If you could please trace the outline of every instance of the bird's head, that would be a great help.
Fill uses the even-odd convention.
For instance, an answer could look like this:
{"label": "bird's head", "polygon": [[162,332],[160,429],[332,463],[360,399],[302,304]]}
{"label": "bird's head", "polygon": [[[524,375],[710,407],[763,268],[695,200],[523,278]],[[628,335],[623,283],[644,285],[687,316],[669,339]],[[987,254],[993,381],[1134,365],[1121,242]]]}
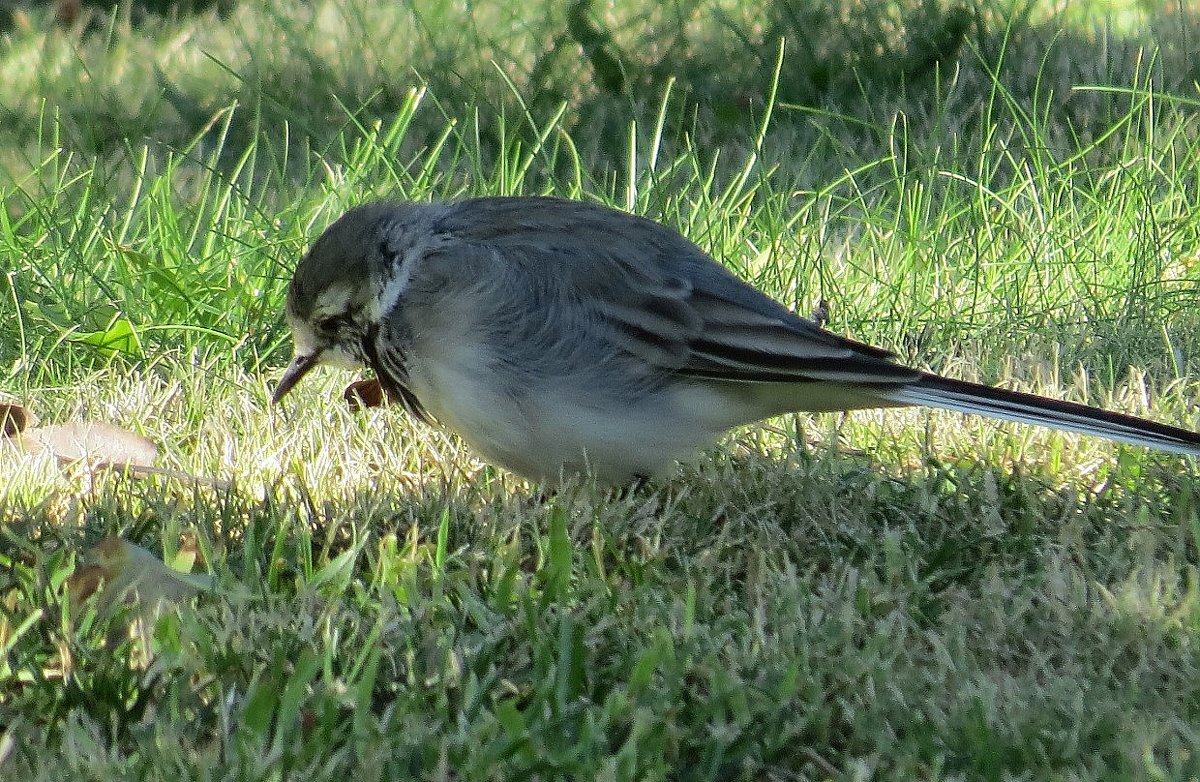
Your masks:
{"label": "bird's head", "polygon": [[376,324],[396,302],[385,300],[399,292],[406,280],[398,280],[406,251],[411,245],[404,241],[407,205],[381,203],[362,206],[349,211],[336,221],[320,236],[297,266],[287,295],[286,314],[294,342],[294,356],[271,397],[276,404],[317,364],[357,369],[367,364],[368,347],[365,343]]}

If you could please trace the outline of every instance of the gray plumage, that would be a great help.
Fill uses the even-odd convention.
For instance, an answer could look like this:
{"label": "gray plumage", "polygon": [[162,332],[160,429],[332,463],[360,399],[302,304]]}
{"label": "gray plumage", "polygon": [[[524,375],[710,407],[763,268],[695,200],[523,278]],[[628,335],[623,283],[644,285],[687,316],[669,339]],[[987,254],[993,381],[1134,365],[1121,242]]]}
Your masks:
{"label": "gray plumage", "polygon": [[533,479],[554,482],[565,473],[587,470],[610,483],[660,473],[736,426],[785,412],[925,405],[1031,423],[1192,455],[1200,455],[1200,434],[1090,407],[940,377],[897,364],[889,352],[833,335],[744,283],[675,231],[652,221],[601,206],[553,198],[497,196],[447,204],[379,203],[352,209],[328,228],[298,265],[289,290],[287,315],[296,345],[295,357],[274,394],[276,402],[315,364],[371,367],[389,395],[417,416],[454,430],[487,459]]}

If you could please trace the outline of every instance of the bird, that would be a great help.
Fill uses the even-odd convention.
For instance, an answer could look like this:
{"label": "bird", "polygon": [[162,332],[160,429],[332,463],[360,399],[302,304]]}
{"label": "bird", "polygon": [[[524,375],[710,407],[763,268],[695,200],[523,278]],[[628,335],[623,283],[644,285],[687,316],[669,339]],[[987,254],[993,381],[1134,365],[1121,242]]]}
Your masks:
{"label": "bird", "polygon": [[922,406],[993,417],[1200,457],[1200,433],[1090,406],[946,377],[903,365],[892,352],[832,333],[741,280],[682,234],[656,221],[595,203],[548,196],[495,196],[443,202],[375,201],[350,209],[329,226],[297,264],[287,292],[286,313],[295,351],[271,398],[275,405],[316,365],[372,369],[387,396],[418,419],[454,431],[485,460],[535,481],[552,485],[581,472],[607,484],[626,485],[666,473],[734,428],[784,413]]}

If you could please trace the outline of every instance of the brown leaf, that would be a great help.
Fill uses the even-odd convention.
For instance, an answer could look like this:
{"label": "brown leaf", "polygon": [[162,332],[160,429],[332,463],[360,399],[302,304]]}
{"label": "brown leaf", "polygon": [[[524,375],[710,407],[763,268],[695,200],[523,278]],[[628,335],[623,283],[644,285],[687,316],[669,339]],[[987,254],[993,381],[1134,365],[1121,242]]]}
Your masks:
{"label": "brown leaf", "polygon": [[109,578],[108,574],[101,565],[80,565],[67,580],[67,588],[73,605],[76,605],[96,593]]}
{"label": "brown leaf", "polygon": [[378,379],[372,378],[353,382],[345,390],[343,396],[352,411],[386,405],[389,401]]}
{"label": "brown leaf", "polygon": [[37,423],[37,418],[26,408],[18,404],[0,402],[0,433],[5,437],[14,437]]}
{"label": "brown leaf", "polygon": [[101,608],[107,609],[121,602],[137,601],[153,609],[164,604],[177,605],[206,590],[214,588],[212,578],[205,575],[181,573],[168,567],[152,553],[119,537],[108,537],[81,556],[80,565],[68,580],[67,585],[72,604],[77,606],[80,602],[100,591]]}
{"label": "brown leaf", "polygon": [[[152,553],[119,537],[109,537],[80,556],[76,572],[67,580],[67,590],[73,616],[80,616],[85,600],[94,605],[99,617],[110,617],[116,610],[127,609],[122,621],[109,629],[105,640],[106,648],[113,649],[128,639],[135,642],[130,652],[130,662],[141,669],[152,664],[155,653],[154,628],[162,612],[184,607],[195,596],[216,590],[216,580],[210,575],[178,572],[168,567]],[[69,660],[64,663],[64,676],[70,667]]]}
{"label": "brown leaf", "polygon": [[60,462],[74,462],[83,460],[109,465],[150,468],[157,454],[157,446],[147,438],[116,426],[101,422],[73,422],[66,424],[49,426],[25,430],[19,437],[19,445],[29,453],[51,452]]}

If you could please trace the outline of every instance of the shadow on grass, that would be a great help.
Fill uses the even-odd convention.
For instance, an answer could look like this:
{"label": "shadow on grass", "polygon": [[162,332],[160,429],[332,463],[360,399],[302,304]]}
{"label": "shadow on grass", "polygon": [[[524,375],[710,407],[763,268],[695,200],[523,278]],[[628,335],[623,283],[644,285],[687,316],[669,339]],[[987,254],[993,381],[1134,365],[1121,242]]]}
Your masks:
{"label": "shadow on grass", "polygon": [[[624,751],[630,767],[698,780],[802,769],[827,774],[873,756],[879,770],[901,774],[932,768],[991,776],[1070,767],[1130,771],[1146,761],[1141,720],[1162,726],[1150,756],[1187,740],[1188,706],[1200,693],[1191,653],[1198,609],[1185,583],[1196,562],[1192,482],[1172,464],[1147,461],[1074,486],[1027,469],[931,464],[889,475],[870,457],[798,453],[784,461],[724,449],[670,481],[616,500],[587,485],[570,486],[548,503],[533,503],[520,483],[492,478],[410,491],[382,476],[371,489],[328,497],[289,480],[266,492],[190,493],[151,483],[103,486],[82,508],[82,533],[124,534],[151,548],[188,528],[207,540],[221,571],[248,594],[213,598],[160,619],[154,631],[156,662],[146,671],[122,648],[96,646],[96,629],[65,633],[57,621],[40,621],[12,644],[5,663],[28,678],[9,678],[0,693],[19,737],[16,768],[69,761],[67,747],[85,733],[98,745],[94,762],[170,765],[179,752],[240,768],[259,762],[338,767],[365,752],[394,773],[419,776],[447,762],[460,773],[589,774]],[[61,533],[46,504],[22,510],[25,550],[8,565],[8,612],[17,619],[38,605],[55,617],[56,580],[67,561],[30,542]],[[43,675],[69,657],[67,684]]]}

